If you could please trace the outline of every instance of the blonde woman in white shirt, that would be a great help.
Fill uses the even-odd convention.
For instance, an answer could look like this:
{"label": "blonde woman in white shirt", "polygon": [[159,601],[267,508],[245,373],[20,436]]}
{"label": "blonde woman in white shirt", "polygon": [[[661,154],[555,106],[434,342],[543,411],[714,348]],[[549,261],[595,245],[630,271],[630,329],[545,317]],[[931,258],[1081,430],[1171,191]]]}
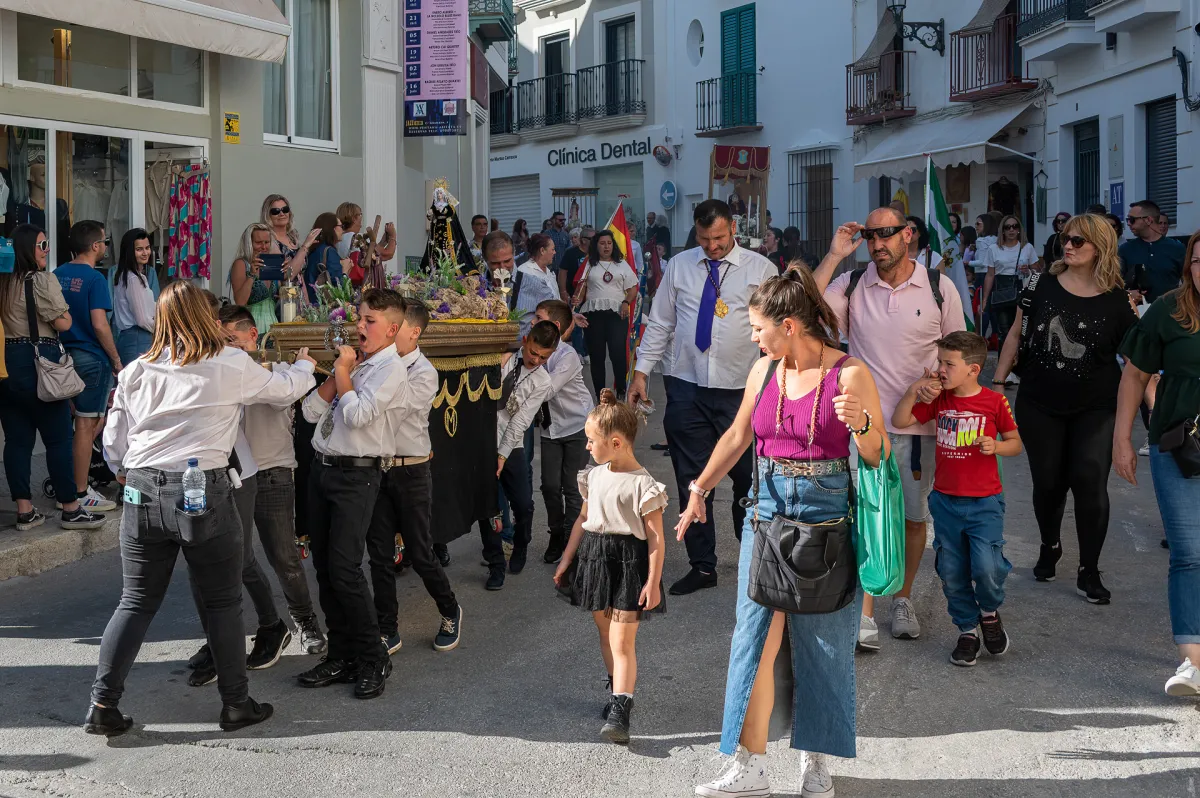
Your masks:
{"label": "blonde woman in white shirt", "polygon": [[[243,351],[230,347],[201,290],[184,280],[165,287],[158,302],[154,340],[148,352],[120,372],[113,405],[102,437],[106,458],[125,486],[120,536],[124,585],[120,602],[103,635],[85,732],[109,736],[125,733],[133,721],[117,709],[127,676],[165,594],[181,549],[201,596],[207,618],[207,635],[217,671],[218,690],[222,701],[220,728],[230,732],[268,719],[273,711],[269,704],[259,704],[249,697],[242,606],[242,534],[227,468],[245,405],[292,403],[314,387],[313,360],[301,348],[295,369],[274,374],[262,368]],[[206,476],[206,508],[199,514],[184,512],[182,476],[193,459]]]}
{"label": "blonde woman in white shirt", "polygon": [[624,399],[626,391],[628,320],[631,306],[636,297],[639,285],[638,275],[625,259],[611,232],[603,229],[593,237],[580,286],[582,301],[576,299],[580,312],[586,317],[585,341],[588,351],[594,390],[598,393],[608,385],[606,377],[605,352],[613,365],[614,377],[613,386],[619,398]]}
{"label": "blonde woman in white shirt", "polygon": [[1028,274],[1038,261],[1038,256],[1032,245],[1026,243],[1021,223],[1015,216],[1004,216],[1001,222],[998,241],[983,251],[982,258],[987,267],[983,293],[983,306],[988,308],[996,328],[1001,346],[1014,322],[1020,293],[1023,286],[1022,276]]}

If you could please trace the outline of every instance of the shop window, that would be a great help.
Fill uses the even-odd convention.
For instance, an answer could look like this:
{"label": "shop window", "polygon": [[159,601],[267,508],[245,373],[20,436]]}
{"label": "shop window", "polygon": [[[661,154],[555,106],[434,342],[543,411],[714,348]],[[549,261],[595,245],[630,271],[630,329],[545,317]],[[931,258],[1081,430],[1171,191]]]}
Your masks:
{"label": "shop window", "polygon": [[137,39],[137,76],[138,98],[194,106],[203,106],[202,82],[203,66],[203,55],[201,50],[164,42]]}
{"label": "shop window", "polygon": [[[65,205],[70,225],[88,219],[104,224],[110,242],[107,255],[100,266],[107,267],[115,265],[121,238],[130,226],[130,194],[129,187],[130,139],[66,132],[58,132],[56,136],[56,160],[58,173],[55,184],[61,212]],[[63,247],[56,258],[60,264],[70,260],[70,253]]]}
{"label": "shop window", "polygon": [[333,0],[272,0],[293,26],[284,63],[266,65],[264,72],[264,132],[268,140],[323,146],[335,145],[334,122],[336,90],[336,17]]}

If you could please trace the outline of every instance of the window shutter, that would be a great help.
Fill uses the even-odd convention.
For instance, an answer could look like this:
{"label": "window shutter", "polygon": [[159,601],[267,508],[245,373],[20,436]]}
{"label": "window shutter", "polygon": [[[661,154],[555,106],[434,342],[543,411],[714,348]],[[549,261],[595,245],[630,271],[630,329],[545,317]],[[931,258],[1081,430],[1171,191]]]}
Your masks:
{"label": "window shutter", "polygon": [[739,24],[739,9],[721,12],[721,74],[729,74],[737,71],[740,63]]}
{"label": "window shutter", "polygon": [[739,58],[738,71],[753,72],[756,68],[756,9],[754,3],[737,9],[738,18]]}
{"label": "window shutter", "polygon": [[1174,225],[1177,220],[1177,148],[1176,125],[1176,99],[1172,97],[1146,105],[1146,197],[1156,203]]}

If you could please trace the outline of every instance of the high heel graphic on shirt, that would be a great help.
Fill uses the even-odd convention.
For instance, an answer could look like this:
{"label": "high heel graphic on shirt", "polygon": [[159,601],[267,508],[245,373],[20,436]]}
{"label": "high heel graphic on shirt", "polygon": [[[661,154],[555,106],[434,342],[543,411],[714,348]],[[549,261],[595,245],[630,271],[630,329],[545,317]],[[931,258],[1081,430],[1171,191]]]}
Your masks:
{"label": "high heel graphic on shirt", "polygon": [[1074,341],[1067,335],[1061,316],[1056,316],[1051,320],[1047,333],[1047,351],[1051,351],[1054,340],[1058,340],[1059,348],[1063,357],[1072,360],[1079,360],[1086,355],[1087,350],[1085,345]]}

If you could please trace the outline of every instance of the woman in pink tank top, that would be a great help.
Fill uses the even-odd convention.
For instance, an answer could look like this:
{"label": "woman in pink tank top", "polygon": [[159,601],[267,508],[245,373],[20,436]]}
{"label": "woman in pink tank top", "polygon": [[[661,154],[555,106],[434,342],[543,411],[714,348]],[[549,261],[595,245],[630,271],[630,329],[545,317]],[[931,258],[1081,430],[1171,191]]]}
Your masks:
{"label": "woman in pink tank top", "polygon": [[794,682],[792,746],[803,751],[804,792],[831,792],[832,781],[823,755],[855,757],[855,652],[862,595],[842,609],[828,614],[786,614],[755,603],[747,595],[755,535],[754,516],[763,524],[778,514],[810,524],[846,517],[850,511],[849,446],[853,435],[860,458],[874,466],[888,453],[884,421],[875,382],[862,362],[837,350],[838,324],[807,269],[802,266],[765,282],[749,299],[750,334],[766,355],[752,370],[737,418],[718,444],[704,472],[691,484],[689,503],[676,528],[680,540],[694,521],[706,518],[705,498],[752,443],[756,446],[758,472],[756,512],[748,515],[741,542],[738,601],[728,669],[721,750],[732,758],[717,779],[696,789],[698,795],[718,796],[751,789],[769,793],[765,755],[769,721],[774,701],[774,680],[755,677],[772,673],[787,621]]}

